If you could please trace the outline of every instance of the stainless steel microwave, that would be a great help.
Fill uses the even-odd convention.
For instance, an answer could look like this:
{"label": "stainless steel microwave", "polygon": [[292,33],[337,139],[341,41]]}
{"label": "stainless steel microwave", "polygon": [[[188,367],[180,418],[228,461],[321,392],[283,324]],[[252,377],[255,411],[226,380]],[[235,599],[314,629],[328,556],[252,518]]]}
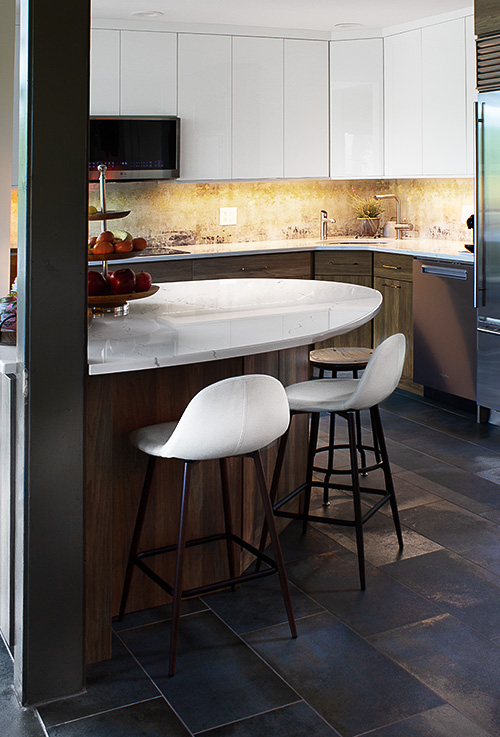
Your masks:
{"label": "stainless steel microwave", "polygon": [[89,123],[89,181],[99,179],[98,165],[106,164],[106,181],[130,181],[170,179],[179,177],[180,119],[174,116],[91,116]]}

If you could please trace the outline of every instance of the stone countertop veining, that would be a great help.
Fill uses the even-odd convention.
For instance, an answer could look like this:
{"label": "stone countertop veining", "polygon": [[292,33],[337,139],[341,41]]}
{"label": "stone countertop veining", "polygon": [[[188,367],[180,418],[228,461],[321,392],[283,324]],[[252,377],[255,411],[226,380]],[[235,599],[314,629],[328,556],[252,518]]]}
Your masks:
{"label": "stone countertop veining", "polygon": [[[441,239],[423,239],[407,237],[398,240],[387,238],[348,238],[336,237],[323,241],[313,238],[239,242],[216,244],[210,243],[181,246],[175,243],[176,254],[162,254],[158,252],[153,255],[145,254],[136,258],[142,261],[171,259],[178,260],[189,258],[215,257],[233,255],[256,255],[264,252],[271,253],[309,251],[368,249],[375,252],[384,252],[399,253],[418,257],[435,258],[472,263],[475,257],[464,246],[464,242]],[[117,259],[114,263],[123,263]],[[170,247],[166,243],[165,250]]]}
{"label": "stone countertop veining", "polygon": [[345,333],[367,322],[378,313],[382,303],[382,295],[374,289],[345,283],[297,279],[257,279],[249,278],[175,282],[162,284],[156,294],[148,298],[130,302],[127,317],[95,317],[89,329],[88,357],[90,374],[103,374],[166,367],[255,354],[307,345],[328,337]]}

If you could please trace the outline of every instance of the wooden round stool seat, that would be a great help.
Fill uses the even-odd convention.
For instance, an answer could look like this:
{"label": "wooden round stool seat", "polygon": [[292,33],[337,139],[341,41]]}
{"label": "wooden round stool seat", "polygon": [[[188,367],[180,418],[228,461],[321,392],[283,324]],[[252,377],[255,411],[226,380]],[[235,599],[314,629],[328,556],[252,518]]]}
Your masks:
{"label": "wooden round stool seat", "polygon": [[341,371],[357,371],[365,368],[369,359],[373,353],[373,349],[361,347],[339,347],[337,348],[327,348],[312,350],[309,355],[311,365],[321,370],[329,370],[334,372]]}

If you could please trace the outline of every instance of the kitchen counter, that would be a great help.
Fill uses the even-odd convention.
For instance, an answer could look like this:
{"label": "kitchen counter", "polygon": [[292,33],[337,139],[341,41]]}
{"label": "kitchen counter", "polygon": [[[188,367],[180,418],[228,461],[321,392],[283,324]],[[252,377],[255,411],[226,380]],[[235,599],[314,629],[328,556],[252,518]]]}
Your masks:
{"label": "kitchen counter", "polygon": [[150,298],[129,302],[130,313],[125,317],[100,317],[94,319],[89,330],[89,374],[104,374],[181,365],[297,347],[347,332],[367,322],[379,311],[382,300],[380,293],[370,288],[341,283],[298,279],[224,279],[161,284],[158,292]]}
{"label": "kitchen counter", "polygon": [[[474,259],[473,254],[464,248],[464,242],[440,239],[426,239],[407,237],[398,240],[389,238],[350,238],[336,237],[322,241],[312,238],[240,242],[217,244],[210,243],[181,246],[175,244],[166,244],[165,253],[161,253],[159,248],[155,254],[145,254],[140,260],[163,260],[167,255],[169,259],[178,260],[211,256],[216,257],[229,255],[283,252],[367,249],[374,252],[389,252],[421,257],[447,259],[472,263]],[[168,255],[168,249],[173,245],[178,253]]]}

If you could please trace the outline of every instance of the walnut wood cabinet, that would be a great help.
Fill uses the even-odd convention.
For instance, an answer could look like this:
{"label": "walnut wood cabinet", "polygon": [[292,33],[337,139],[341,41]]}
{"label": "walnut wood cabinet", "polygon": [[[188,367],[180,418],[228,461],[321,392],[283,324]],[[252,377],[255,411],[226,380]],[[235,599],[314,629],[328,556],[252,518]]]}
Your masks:
{"label": "walnut wood cabinet", "polygon": [[265,253],[259,254],[203,258],[199,259],[193,259],[193,276],[194,280],[209,279],[236,278],[274,278],[307,279],[312,278],[312,252],[284,253]]}
{"label": "walnut wood cabinet", "polygon": [[412,381],[413,375],[413,294],[413,256],[387,253],[374,253],[373,287],[382,293],[383,299],[381,311],[373,320],[373,346],[377,345],[389,335],[399,332],[404,333],[407,339],[407,352],[402,377],[403,379]]}
{"label": "walnut wood cabinet", "polygon": [[500,6],[497,0],[475,0],[474,4],[475,32],[477,36],[487,35],[496,32],[500,32]]}
{"label": "walnut wood cabinet", "polygon": [[[361,251],[323,251],[315,253],[315,279],[349,283],[368,287],[372,287],[372,252]],[[349,346],[372,347],[372,321],[357,329],[343,335],[328,339],[316,344],[315,348]]]}

